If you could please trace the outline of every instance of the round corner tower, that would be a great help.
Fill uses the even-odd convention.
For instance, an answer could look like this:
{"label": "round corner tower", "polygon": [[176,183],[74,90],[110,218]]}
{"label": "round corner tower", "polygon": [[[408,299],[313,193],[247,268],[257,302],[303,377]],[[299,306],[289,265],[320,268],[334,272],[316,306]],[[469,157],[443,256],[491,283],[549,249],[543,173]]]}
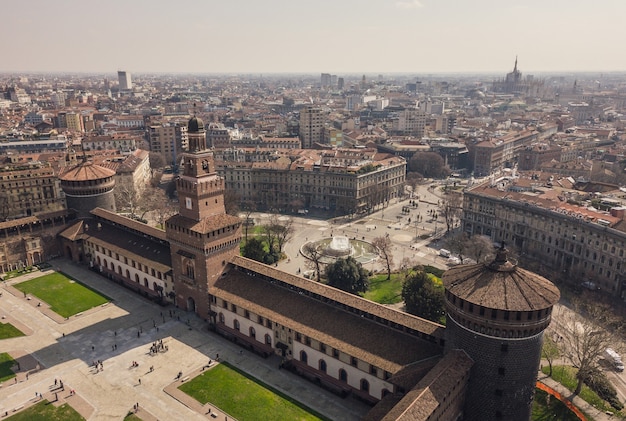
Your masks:
{"label": "round corner tower", "polygon": [[456,266],[443,274],[447,323],[446,328],[446,350],[463,349],[474,361],[465,398],[464,420],[473,421],[484,420],[528,421],[531,416],[531,410],[542,349],[543,332],[549,325],[554,304],[558,302],[560,295],[558,288],[548,280],[532,272],[520,268],[508,261],[507,250],[502,247],[497,252],[496,259],[492,263]]}
{"label": "round corner tower", "polygon": [[76,210],[78,218],[86,218],[91,216],[90,211],[98,207],[114,212],[116,211],[115,200],[113,192],[115,185],[115,171],[96,165],[88,161],[73,165],[66,169],[60,177],[61,187],[66,196],[67,208]]}

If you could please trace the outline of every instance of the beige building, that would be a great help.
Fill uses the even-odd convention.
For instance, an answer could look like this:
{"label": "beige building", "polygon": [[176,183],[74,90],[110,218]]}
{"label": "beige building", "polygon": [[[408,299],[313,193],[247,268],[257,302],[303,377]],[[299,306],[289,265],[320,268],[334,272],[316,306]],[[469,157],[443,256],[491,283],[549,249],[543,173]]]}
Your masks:
{"label": "beige building", "polygon": [[324,143],[324,131],[325,115],[321,108],[313,106],[307,106],[300,111],[300,121],[299,136],[303,148],[308,149],[313,147],[317,143]]}
{"label": "beige building", "polygon": [[[275,153],[268,154],[266,162],[254,162],[237,155],[238,162],[228,161],[216,161],[219,174],[225,179],[227,188],[238,193],[240,197],[255,203],[265,209],[274,209],[290,212],[294,212],[301,209],[318,209],[332,211],[337,214],[365,213],[401,194],[406,175],[406,161],[402,158],[378,153],[373,149],[338,149],[334,150],[300,150],[286,151],[283,155]],[[247,151],[253,157],[259,156],[260,150]]]}
{"label": "beige building", "polygon": [[160,154],[168,165],[175,165],[179,155],[188,147],[188,143],[187,126],[183,124],[173,123],[165,123],[163,124],[150,126],[149,131],[150,147],[150,151]]}
{"label": "beige building", "polygon": [[[626,299],[626,266],[624,260],[626,253],[626,226],[624,207],[608,198],[603,211],[587,206],[579,206],[572,204],[577,201],[581,203],[587,198],[586,193],[574,189],[574,180],[570,178],[552,177],[544,174],[540,176],[495,180],[471,188],[464,193],[462,224],[464,231],[469,235],[487,235],[495,242],[504,242],[514,247],[520,259],[527,267],[552,277],[556,282],[565,282],[575,286],[588,281],[609,294]],[[597,206],[602,206],[602,199],[598,199]]]}

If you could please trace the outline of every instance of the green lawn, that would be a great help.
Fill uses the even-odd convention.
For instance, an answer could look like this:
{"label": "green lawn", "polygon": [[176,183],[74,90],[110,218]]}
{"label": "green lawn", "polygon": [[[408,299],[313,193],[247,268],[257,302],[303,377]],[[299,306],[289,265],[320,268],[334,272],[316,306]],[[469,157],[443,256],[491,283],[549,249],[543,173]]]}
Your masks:
{"label": "green lawn", "polygon": [[133,413],[129,413],[124,419],[124,421],[141,421],[141,418],[137,416],[137,415]]}
{"label": "green lawn", "polygon": [[71,279],[61,273],[54,273],[17,284],[14,287],[25,293],[33,295],[50,305],[52,310],[64,317],[68,317],[81,312],[103,304],[109,301],[106,297]]}
{"label": "green lawn", "polygon": [[15,377],[15,373],[10,369],[15,365],[15,361],[9,354],[5,353],[0,353],[0,382],[2,382]]}
{"label": "green lawn", "polygon": [[24,333],[19,330],[9,323],[1,323],[0,321],[0,339],[4,339],[22,336],[24,336]]}
{"label": "green lawn", "polygon": [[[576,377],[576,368],[569,366],[553,366],[552,378],[563,385],[570,391],[574,391],[577,383]],[[603,411],[608,410],[612,412],[616,410],[609,404],[601,398],[592,390],[590,388],[583,384],[582,389],[579,395],[581,398],[593,406]],[[542,367],[542,371],[544,374],[548,374],[550,368],[546,365]]]}
{"label": "green lawn", "polygon": [[64,404],[58,407],[51,404],[46,400],[42,400],[42,401],[10,417],[6,418],[7,421],[80,421],[85,419],[68,404]]}
{"label": "green lawn", "polygon": [[300,406],[295,402],[262,384],[257,380],[244,375],[225,363],[222,363],[181,385],[179,389],[203,404],[210,402],[222,410],[241,421],[271,420],[276,421],[282,420],[286,421],[303,420],[319,420],[324,418]]}
{"label": "green lawn", "polygon": [[578,417],[564,404],[559,400],[551,395],[548,402],[548,393],[540,389],[536,389],[535,396],[533,403],[532,414],[531,421],[551,421],[555,420],[564,421],[578,421]]}
{"label": "green lawn", "polygon": [[390,280],[387,280],[387,275],[383,274],[375,275],[369,279],[369,290],[362,296],[366,299],[382,304],[394,304],[402,301],[401,291],[402,293],[402,285],[404,277],[400,274],[392,273]]}

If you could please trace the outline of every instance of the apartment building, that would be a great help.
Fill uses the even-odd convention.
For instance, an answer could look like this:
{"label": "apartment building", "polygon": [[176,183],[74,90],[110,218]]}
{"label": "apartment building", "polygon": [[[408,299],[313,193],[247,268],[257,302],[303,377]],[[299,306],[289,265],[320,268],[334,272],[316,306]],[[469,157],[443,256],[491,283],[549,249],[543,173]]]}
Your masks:
{"label": "apartment building", "polygon": [[321,108],[313,106],[307,106],[300,111],[300,120],[299,135],[303,148],[308,149],[313,147],[317,143],[323,143],[324,139],[324,128],[325,116]]}
{"label": "apartment building", "polygon": [[160,154],[163,158],[165,162],[172,165],[176,165],[177,158],[184,150],[188,148],[188,142],[187,127],[185,124],[171,123],[165,123],[163,124],[150,126],[149,133],[150,151]]}
{"label": "apartment building", "polygon": [[480,142],[476,144],[468,144],[470,157],[473,161],[473,171],[476,176],[486,176],[504,168],[512,168],[518,160],[521,150],[537,139],[537,132],[530,130],[523,130],[525,131],[508,133],[505,135]]}
{"label": "apartment building", "polygon": [[[301,150],[288,150],[281,154],[275,149],[271,155],[266,154],[267,159],[263,162],[253,162],[252,157],[259,156],[260,150],[249,150],[250,159],[242,158],[243,151],[236,156],[237,161],[216,161],[218,172],[225,179],[227,188],[237,192],[243,198],[251,199],[265,208],[287,211],[295,211],[299,209],[320,209],[332,211],[338,214],[365,213],[401,194],[406,175],[406,159],[385,154],[378,154],[375,149],[336,149],[325,151]],[[222,154],[221,158],[236,157],[231,154]]]}
{"label": "apartment building", "polygon": [[464,194],[462,224],[464,231],[469,235],[487,235],[495,242],[504,242],[514,247],[520,259],[524,264],[540,273],[550,274],[555,281],[578,285],[586,281],[592,282],[603,291],[626,300],[626,267],[624,260],[626,249],[626,222],[624,218],[626,208],[617,200],[597,198],[597,194],[584,192],[585,186],[577,185],[573,179],[535,173],[517,178],[495,179],[467,190]]}
{"label": "apartment building", "polygon": [[0,171],[0,220],[12,219],[29,216],[44,212],[53,212],[65,209],[65,197],[61,191],[60,183],[53,168],[48,163],[31,162],[25,163],[16,161],[15,163],[10,163]]}

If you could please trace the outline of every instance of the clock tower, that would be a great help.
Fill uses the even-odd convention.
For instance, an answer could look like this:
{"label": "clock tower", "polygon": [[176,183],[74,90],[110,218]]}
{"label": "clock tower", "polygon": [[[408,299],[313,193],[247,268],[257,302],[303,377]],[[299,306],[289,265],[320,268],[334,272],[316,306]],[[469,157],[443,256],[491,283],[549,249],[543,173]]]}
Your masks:
{"label": "clock tower", "polygon": [[170,245],[176,306],[196,313],[205,319],[209,318],[209,287],[220,276],[231,257],[239,254],[239,245],[241,238],[241,221],[238,217],[226,214],[224,203],[224,181],[216,172],[212,151],[207,149],[206,137],[203,121],[195,116],[188,121],[189,151],[182,154],[182,173],[175,182],[179,199],[179,213],[166,221],[166,232]]}

